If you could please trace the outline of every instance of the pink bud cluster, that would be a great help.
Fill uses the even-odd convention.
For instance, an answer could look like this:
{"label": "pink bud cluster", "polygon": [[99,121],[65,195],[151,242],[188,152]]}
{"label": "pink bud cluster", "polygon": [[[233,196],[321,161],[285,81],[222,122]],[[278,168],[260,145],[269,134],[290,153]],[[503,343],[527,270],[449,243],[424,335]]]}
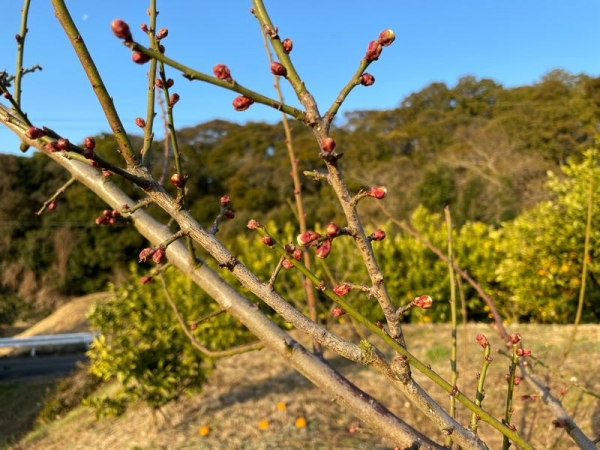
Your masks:
{"label": "pink bud cluster", "polygon": [[395,39],[395,35],[393,31],[388,29],[381,32],[377,40],[371,41],[368,46],[365,55],[365,59],[368,63],[374,61],[378,59],[382,51],[383,47],[391,45]]}
{"label": "pink bud cluster", "polygon": [[156,248],[145,248],[140,252],[139,257],[139,262],[148,262],[151,257],[155,264],[162,264],[166,256],[166,247],[161,245]]}
{"label": "pink bud cluster", "polygon": [[223,195],[220,199],[220,207],[223,214],[225,218],[229,219],[233,219],[235,217],[235,213],[231,208],[231,200],[229,196],[230,195]]}
{"label": "pink bud cluster", "polygon": [[235,110],[238,111],[244,111],[248,109],[254,102],[254,100],[246,96],[241,95],[235,98],[232,103]]}
{"label": "pink bud cluster", "polygon": [[[297,261],[301,261],[303,254],[302,250],[291,243],[284,246],[286,251],[291,257]],[[285,259],[281,265],[286,269],[290,269],[294,267],[294,263],[289,259]]]}
{"label": "pink bud cluster", "polygon": [[98,217],[94,220],[97,225],[113,225],[116,221],[120,215],[119,211],[115,210],[104,210],[102,215]]}
{"label": "pink bud cluster", "polygon": [[413,305],[423,309],[427,309],[431,308],[433,301],[430,295],[422,295],[418,297],[417,297],[411,302],[412,304]]}

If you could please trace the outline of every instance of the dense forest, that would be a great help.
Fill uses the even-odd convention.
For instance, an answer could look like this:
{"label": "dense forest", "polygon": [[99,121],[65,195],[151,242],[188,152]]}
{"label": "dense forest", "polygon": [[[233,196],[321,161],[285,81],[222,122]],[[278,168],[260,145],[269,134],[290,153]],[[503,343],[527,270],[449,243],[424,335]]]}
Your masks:
{"label": "dense forest", "polygon": [[[526,226],[543,217],[543,205],[568,208],[563,181],[586,165],[585,151],[594,147],[600,121],[600,78],[569,74],[556,69],[531,86],[506,88],[490,79],[461,78],[454,87],[435,82],[403,99],[396,109],[383,111],[355,111],[347,114],[332,133],[343,156],[342,163],[351,191],[383,184],[389,190],[384,205],[394,219],[417,221],[426,237],[436,240],[426,229],[449,204],[458,234],[471,230],[465,249],[485,251],[496,231],[504,231],[502,245],[495,241],[490,255],[464,262],[504,305],[504,314],[512,312],[511,303],[524,296],[553,297],[556,302],[576,297],[583,238],[582,228],[574,227],[581,242],[567,241],[555,253],[550,246],[559,244],[547,238],[547,259],[566,254],[568,262],[528,263],[534,276],[544,269],[549,275],[541,286],[530,286],[529,294],[518,291],[527,283],[513,283],[511,278],[528,276],[525,270],[509,276],[510,269],[523,266],[506,242],[520,248]],[[126,277],[144,243],[127,221],[119,218],[112,226],[97,225],[95,219],[103,215],[104,205],[81,185],[73,185],[43,214],[35,215],[45,201],[68,180],[68,174],[39,154],[26,157],[0,154],[0,323],[9,323],[18,318],[44,314],[66,297],[104,289],[109,280],[117,284]],[[243,125],[216,120],[177,132],[189,179],[187,183],[189,207],[193,215],[208,228],[219,212],[219,197],[229,194],[237,217],[221,226],[222,239],[243,254],[248,218],[279,224],[295,224],[292,179],[287,176],[290,165],[281,124],[251,123]],[[309,226],[317,227],[330,221],[341,222],[343,216],[328,199],[330,187],[306,177],[303,188]],[[293,143],[301,170],[323,170],[312,134],[302,123],[293,124]],[[404,249],[388,255],[398,266],[397,295],[401,297],[415,294],[415,267],[409,268]],[[542,302],[535,308],[511,315],[515,320],[571,320],[574,306],[555,310],[545,319]],[[96,152],[109,159],[117,160],[115,141],[110,135],[96,136]],[[390,219],[371,202],[365,214],[377,228]],[[153,169],[159,175],[164,167],[164,142],[155,142]],[[600,308],[585,313],[587,320],[600,318]],[[469,303],[470,317],[479,318],[477,304]],[[589,282],[592,294],[597,286],[592,269]],[[136,188],[118,181],[137,199]],[[401,230],[389,228],[389,235],[399,235]],[[566,285],[560,280],[560,273],[567,277]],[[433,317],[444,321],[443,312]],[[550,273],[557,264],[557,277]],[[426,284],[432,277],[421,277]]]}

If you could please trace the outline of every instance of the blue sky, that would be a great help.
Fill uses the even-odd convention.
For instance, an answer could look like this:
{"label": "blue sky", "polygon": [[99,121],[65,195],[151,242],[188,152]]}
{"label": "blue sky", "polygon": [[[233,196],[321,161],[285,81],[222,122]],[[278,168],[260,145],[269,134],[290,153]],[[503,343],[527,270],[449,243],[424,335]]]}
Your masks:
{"label": "blue sky", "polygon": [[[377,80],[373,87],[355,89],[341,111],[394,108],[407,95],[436,80],[453,86],[462,75],[474,75],[478,78],[491,78],[507,87],[533,83],[550,70],[560,68],[570,72],[600,76],[600,2],[593,0],[510,0],[502,1],[480,0],[380,0],[373,2],[350,0],[304,0],[300,2],[265,1],[272,19],[279,28],[280,36],[293,38],[292,60],[324,112],[353,73],[367,46],[385,28],[394,29],[397,39],[368,70]],[[251,1],[159,0],[159,27],[167,27],[171,33],[164,43],[170,56],[200,71],[210,73],[214,63],[222,62],[230,67],[234,78],[243,85],[274,97],[273,84],[257,22],[249,12]],[[24,78],[23,106],[34,124],[49,126],[75,142],[81,142],[84,137],[109,130],[84,74],[54,16],[50,1],[32,1],[24,65],[40,64],[44,70]],[[147,20],[147,2],[132,0],[72,1],[67,2],[128,130],[134,134],[139,130],[133,123],[135,117],[145,115],[146,67],[131,63],[130,53],[110,32],[111,19],[120,18],[130,23],[136,40],[147,42],[138,26]],[[230,104],[236,94],[197,82],[189,82],[172,70],[168,75],[176,81],[173,91],[182,97],[176,108],[176,126],[189,126],[216,118],[239,122],[280,120],[279,112],[254,104],[247,112],[235,112]],[[14,35],[19,31],[21,0],[2,0],[2,18],[0,33],[0,70],[15,71]],[[0,127],[0,152],[15,152],[19,143],[8,131]],[[284,91],[288,104],[298,104],[289,88]]]}

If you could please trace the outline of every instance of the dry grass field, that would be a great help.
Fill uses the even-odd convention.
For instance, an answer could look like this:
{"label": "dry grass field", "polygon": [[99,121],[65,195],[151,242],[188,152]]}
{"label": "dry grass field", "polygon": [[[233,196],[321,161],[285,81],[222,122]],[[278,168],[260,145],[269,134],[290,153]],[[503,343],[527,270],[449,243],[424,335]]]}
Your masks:
{"label": "dry grass field", "polygon": [[[80,406],[55,422],[38,426],[18,441],[4,444],[13,449],[112,449],[331,449],[391,449],[392,445],[373,435],[352,416],[331,401],[331,396],[314,387],[302,377],[281,364],[279,357],[266,350],[219,360],[215,372],[201,394],[187,397],[164,408],[164,414],[153,415],[151,410],[143,405],[135,405],[122,417],[96,420],[94,411]],[[539,367],[535,369],[556,395],[566,387],[563,403],[589,437],[600,435],[600,399],[584,393],[573,385],[573,380],[597,393],[600,389],[600,325],[585,325],[580,327],[575,345],[569,357],[557,373],[548,373]],[[476,378],[481,362],[481,348],[475,343],[475,336],[482,332],[491,340],[494,359],[488,377],[484,407],[501,416],[504,409],[508,360],[496,352],[503,347],[490,325],[470,324],[459,329],[459,388],[469,395],[474,396]],[[540,449],[576,449],[563,430],[557,429],[551,423],[553,418],[541,400],[527,398],[532,392],[524,381],[517,388],[513,420],[519,432]],[[367,368],[357,366],[327,353],[327,359],[341,372],[359,386],[379,399],[402,418],[441,442],[442,438],[425,416],[404,399],[403,395],[389,388],[381,376]],[[450,328],[446,325],[410,325],[405,327],[409,349],[448,379],[450,371],[449,356]],[[512,325],[509,330],[522,333],[524,346],[533,349],[533,354],[552,366],[559,358],[571,330],[571,326]],[[448,396],[419,373],[414,373],[415,378],[442,404],[449,404]],[[501,437],[482,423],[479,433],[491,449],[501,448]],[[8,388],[0,383],[0,417],[11,416]],[[458,414],[458,421],[467,425],[471,414],[463,407]],[[29,392],[35,398],[33,387],[13,387],[11,392]],[[0,421],[3,432],[10,429],[10,422]],[[35,402],[34,398],[26,398],[23,402]],[[341,325],[343,333],[350,326]]]}

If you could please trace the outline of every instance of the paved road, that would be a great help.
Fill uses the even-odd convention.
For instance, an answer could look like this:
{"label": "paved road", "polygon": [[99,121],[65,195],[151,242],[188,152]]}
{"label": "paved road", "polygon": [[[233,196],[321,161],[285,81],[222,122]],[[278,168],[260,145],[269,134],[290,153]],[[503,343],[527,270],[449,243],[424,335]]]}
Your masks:
{"label": "paved road", "polygon": [[20,379],[41,376],[67,376],[75,367],[77,362],[88,360],[84,353],[79,354],[59,355],[42,356],[15,358],[0,358],[0,381],[10,380],[15,381]]}

